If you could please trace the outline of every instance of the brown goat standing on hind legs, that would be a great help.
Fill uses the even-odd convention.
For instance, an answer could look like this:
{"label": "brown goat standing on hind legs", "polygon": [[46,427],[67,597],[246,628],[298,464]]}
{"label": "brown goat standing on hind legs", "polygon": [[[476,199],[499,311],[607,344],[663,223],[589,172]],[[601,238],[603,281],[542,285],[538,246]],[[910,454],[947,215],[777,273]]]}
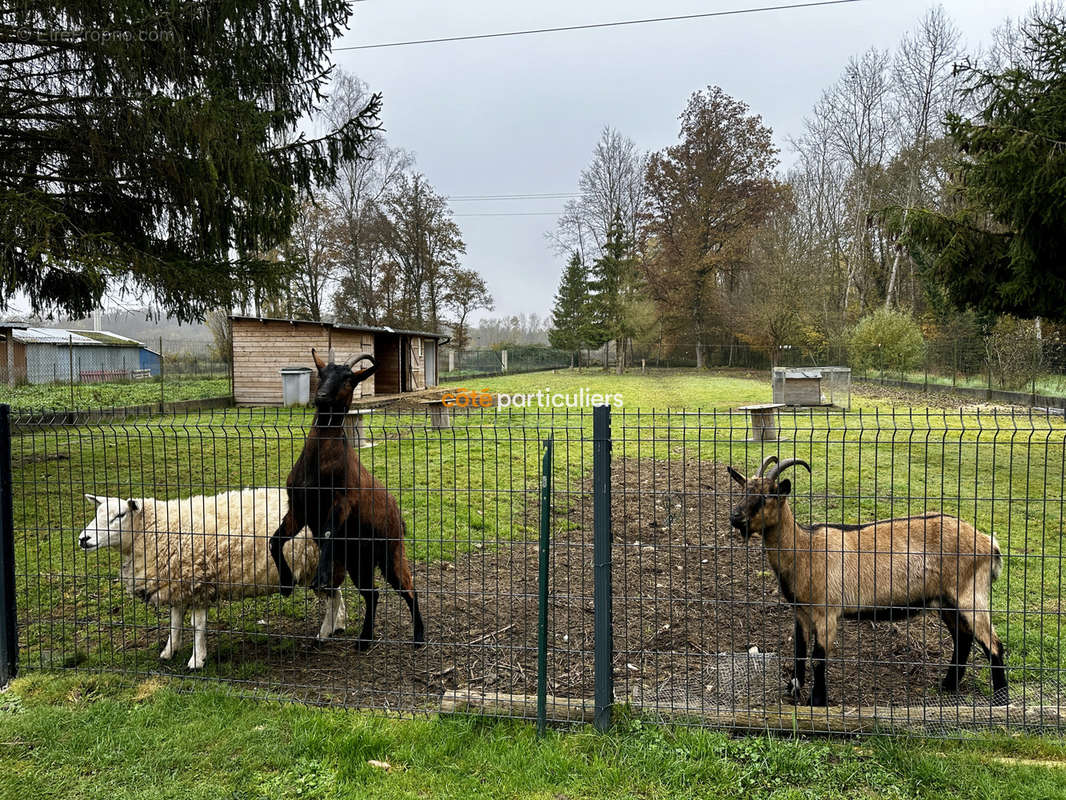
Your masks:
{"label": "brown goat standing on hind legs", "polygon": [[[311,349],[320,380],[314,401],[317,410],[302,451],[287,478],[289,509],[270,541],[270,553],[278,568],[282,595],[292,594],[294,577],[281,550],[286,542],[306,525],[321,548],[318,569],[312,588],[334,588],[335,558],[349,574],[365,600],[364,624],[356,645],[365,650],[373,639],[374,619],[378,597],[373,574],[377,566],[389,584],[404,598],[412,616],[415,645],[424,643],[424,626],[405,553],[405,525],[396,500],[359,461],[342,427],[356,386],[376,372],[376,363],[370,355],[360,356],[343,365],[327,364]],[[369,360],[372,366],[357,373],[351,368],[361,360]]]}
{"label": "brown goat standing on hind legs", "polygon": [[788,691],[798,702],[804,681],[808,641],[813,637],[814,684],[810,700],[811,706],[827,706],[825,668],[840,617],[867,619],[892,619],[937,608],[955,643],[950,667],[940,687],[947,692],[957,690],[975,637],[990,662],[995,705],[1009,703],[1004,649],[992,625],[990,610],[990,586],[1000,573],[1002,560],[998,542],[959,519],[938,512],[859,525],[798,525],[787,501],[792,482],[778,479],[783,471],[797,464],[811,471],[807,462],[789,457],[764,476],[767,466],[779,460],[773,454],[765,459],[754,477],[746,478],[730,466],[727,471],[745,491],[729,519],[747,541],[754,532],[760,532],[768,561],[795,616],[795,672]]}

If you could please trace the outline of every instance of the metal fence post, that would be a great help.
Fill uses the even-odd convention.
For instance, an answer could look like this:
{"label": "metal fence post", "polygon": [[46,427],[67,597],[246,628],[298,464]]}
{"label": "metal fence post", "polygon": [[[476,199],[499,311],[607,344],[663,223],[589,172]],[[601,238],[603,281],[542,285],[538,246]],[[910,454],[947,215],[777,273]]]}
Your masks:
{"label": "metal fence post", "polygon": [[594,668],[595,702],[594,725],[599,731],[606,731],[610,727],[613,696],[613,674],[612,670],[613,650],[611,561],[611,524],[610,520],[611,500],[610,478],[611,474],[611,443],[610,406],[595,406],[593,413],[593,511],[594,545],[593,559],[594,575]]}
{"label": "metal fence post", "polygon": [[539,576],[538,622],[537,726],[538,736],[543,736],[546,730],[547,664],[549,558],[550,536],[550,507],[552,486],[551,477],[553,450],[553,435],[544,441],[544,453],[542,463],[540,507]]}
{"label": "metal fence post", "polygon": [[10,405],[0,405],[0,687],[16,676],[18,656],[14,553],[13,486],[11,463],[11,442]]}
{"label": "metal fence post", "polygon": [[160,374],[160,396],[159,411],[161,414],[165,412],[165,370],[164,363],[163,340],[162,335],[159,338],[159,352]]}
{"label": "metal fence post", "polygon": [[71,411],[73,411],[75,407],[74,394],[74,368],[73,345],[72,334],[68,334],[69,383],[70,407]]}

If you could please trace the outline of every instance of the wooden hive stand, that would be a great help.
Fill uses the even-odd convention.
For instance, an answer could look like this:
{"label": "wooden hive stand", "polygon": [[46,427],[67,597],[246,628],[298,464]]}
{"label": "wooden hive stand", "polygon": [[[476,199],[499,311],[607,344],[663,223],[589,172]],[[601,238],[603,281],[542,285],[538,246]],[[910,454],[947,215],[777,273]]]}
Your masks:
{"label": "wooden hive stand", "polygon": [[759,404],[740,407],[738,410],[747,412],[750,417],[750,425],[751,435],[747,441],[780,441],[783,437],[779,436],[777,425],[777,411],[786,405],[782,403],[772,403],[768,404]]}

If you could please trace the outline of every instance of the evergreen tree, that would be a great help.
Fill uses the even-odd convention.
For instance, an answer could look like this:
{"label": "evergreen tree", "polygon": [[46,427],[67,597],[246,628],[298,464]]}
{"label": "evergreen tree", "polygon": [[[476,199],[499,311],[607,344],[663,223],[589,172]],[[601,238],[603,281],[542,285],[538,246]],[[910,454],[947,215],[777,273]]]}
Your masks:
{"label": "evergreen tree", "polygon": [[563,274],[552,311],[552,326],[548,333],[549,341],[553,347],[571,352],[571,366],[573,366],[573,353],[579,351],[587,342],[589,315],[589,298],[586,271],[579,255],[575,250]]}
{"label": "evergreen tree", "polygon": [[635,267],[632,242],[627,234],[620,212],[616,209],[600,256],[593,264],[589,281],[590,301],[590,327],[593,346],[599,346],[614,340],[616,349],[616,367],[619,374],[624,366],[624,349],[626,340],[633,334],[628,312],[634,291]]}
{"label": "evergreen tree", "polygon": [[975,119],[950,114],[947,125],[959,152],[954,190],[957,201],[947,214],[925,209],[903,218],[901,210],[894,210],[895,222],[904,229],[917,263],[925,265],[931,278],[943,284],[954,304],[987,312],[1066,320],[1066,275],[1062,268],[1062,254],[1066,248],[1066,123],[1066,19],[1055,13],[1038,13],[1023,25],[1024,57],[1003,68],[991,70],[967,64],[968,93],[982,109]]}
{"label": "evergreen tree", "polygon": [[259,257],[285,240],[298,212],[301,194],[335,179],[339,164],[358,157],[375,129],[381,99],[375,94],[359,111],[320,138],[297,136],[298,125],[322,100],[332,43],[346,26],[352,8],[346,0],[306,3],[241,0],[176,3],[160,0],[133,0],[117,4],[72,0],[60,3],[33,0],[10,4],[0,22],[0,310],[19,292],[26,294],[34,313],[57,311],[78,316],[96,307],[108,285],[148,291],[162,309],[184,320],[202,317],[206,309],[230,306],[236,296],[278,285],[277,263]]}

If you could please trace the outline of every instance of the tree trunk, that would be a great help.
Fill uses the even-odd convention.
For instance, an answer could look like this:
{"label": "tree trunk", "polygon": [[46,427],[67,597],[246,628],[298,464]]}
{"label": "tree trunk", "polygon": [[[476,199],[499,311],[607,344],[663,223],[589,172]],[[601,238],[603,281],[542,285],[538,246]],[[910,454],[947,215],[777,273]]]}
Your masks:
{"label": "tree trunk", "polygon": [[622,375],[624,371],[625,351],[624,339],[617,339],[615,342],[616,364],[615,375]]}
{"label": "tree trunk", "polygon": [[[896,288],[899,264],[902,250],[902,246],[898,242],[894,248],[894,256],[887,287],[884,307],[887,311],[891,309]],[[906,226],[907,216],[909,211],[910,191],[908,191],[908,206],[904,208],[902,219],[902,226],[905,231]]]}
{"label": "tree trunk", "polygon": [[696,347],[696,368],[701,371],[704,367],[704,360],[703,355],[702,342],[697,338]]}

